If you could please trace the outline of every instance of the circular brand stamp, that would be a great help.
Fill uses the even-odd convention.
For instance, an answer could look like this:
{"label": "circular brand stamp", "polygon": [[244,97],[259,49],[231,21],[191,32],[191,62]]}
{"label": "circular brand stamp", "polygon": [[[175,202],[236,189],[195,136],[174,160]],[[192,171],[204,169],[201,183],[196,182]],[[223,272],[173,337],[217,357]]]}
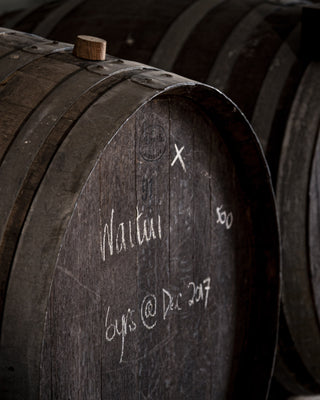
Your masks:
{"label": "circular brand stamp", "polygon": [[143,131],[140,137],[139,144],[139,149],[140,153],[144,160],[149,161],[154,161],[160,159],[164,153],[166,148],[166,136],[164,130],[161,126],[157,125],[153,125],[151,126],[143,127]]}

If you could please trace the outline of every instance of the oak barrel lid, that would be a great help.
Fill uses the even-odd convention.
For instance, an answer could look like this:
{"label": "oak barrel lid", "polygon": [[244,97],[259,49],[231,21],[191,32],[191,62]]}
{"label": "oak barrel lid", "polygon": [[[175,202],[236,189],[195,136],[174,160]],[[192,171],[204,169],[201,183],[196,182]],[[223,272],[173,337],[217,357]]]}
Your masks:
{"label": "oak barrel lid", "polygon": [[167,394],[175,398],[182,392],[185,398],[204,397],[210,393],[221,398],[234,397],[265,398],[272,370],[277,326],[279,294],[279,250],[277,220],[269,172],[259,144],[248,122],[236,106],[220,92],[208,86],[159,70],[142,70],[108,88],[79,116],[52,158],[31,203],[15,254],[7,292],[1,334],[1,379],[4,384],[4,398],[16,397],[33,398],[45,396],[47,389],[59,397],[81,392],[84,398],[90,396],[129,398],[137,393],[160,398]]}

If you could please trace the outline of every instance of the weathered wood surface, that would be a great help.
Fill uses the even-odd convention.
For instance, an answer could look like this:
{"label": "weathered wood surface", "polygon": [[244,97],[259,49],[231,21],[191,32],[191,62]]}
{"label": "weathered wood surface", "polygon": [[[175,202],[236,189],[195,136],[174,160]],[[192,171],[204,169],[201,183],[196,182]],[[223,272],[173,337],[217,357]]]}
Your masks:
{"label": "weathered wood surface", "polygon": [[[279,153],[279,130],[273,135],[272,120],[279,126],[286,120],[292,100],[291,96],[296,87],[297,71],[306,67],[296,58],[299,51],[301,5],[286,5],[280,2],[225,0],[192,2],[188,0],[164,3],[138,1],[131,5],[127,0],[103,2],[99,0],[83,1],[76,3],[69,1],[56,5],[56,11],[66,9],[66,3],[73,4],[73,10],[62,17],[57,17],[50,31],[46,30],[46,36],[75,43],[76,35],[86,27],[86,33],[105,38],[109,42],[111,54],[147,63],[215,86],[231,97],[253,123],[265,149],[269,154],[268,145],[273,146],[269,156],[272,169],[276,172],[278,160],[274,155]],[[19,29],[43,34],[39,27],[34,26],[37,22],[37,13],[22,20]],[[54,12],[47,13],[47,17],[52,22]],[[45,27],[44,20],[38,24]]]}
{"label": "weathered wood surface", "polygon": [[[138,1],[131,3],[126,0],[114,1],[85,0],[80,2],[70,2],[67,15],[65,2],[58,5],[53,13],[46,13],[44,7],[37,10],[44,13],[50,21],[50,29],[45,30],[49,37],[73,41],[80,28],[86,27],[86,33],[103,37],[109,41],[111,54],[151,64],[212,85],[222,90],[236,102],[251,122],[264,148],[275,186],[279,188],[279,203],[281,219],[281,229],[284,233],[283,257],[284,263],[284,315],[290,336],[288,341],[294,345],[286,347],[277,366],[282,366],[278,376],[287,376],[286,385],[293,393],[320,392],[320,358],[318,246],[316,178],[309,179],[309,171],[316,169],[317,158],[311,164],[318,134],[316,125],[304,117],[312,138],[307,151],[303,146],[303,153],[309,152],[309,161],[302,167],[303,158],[300,141],[291,142],[292,154],[298,160],[287,159],[297,164],[293,176],[287,166],[278,174],[279,165],[285,163],[287,137],[292,135],[292,122],[298,109],[305,110],[309,101],[305,91],[301,94],[301,88],[309,77],[308,67],[317,69],[319,65],[312,62],[320,57],[314,41],[319,29],[319,2],[307,2],[218,0],[214,1],[201,0],[193,3],[188,0],[153,2]],[[20,20],[19,28],[38,32],[45,28],[45,23],[37,24],[37,14]],[[318,119],[318,110],[315,105],[312,109],[313,119]],[[302,134],[300,124],[294,130],[299,138]],[[313,77],[309,84],[314,86],[318,77]],[[288,206],[296,198],[297,207]],[[292,189],[287,184],[288,180],[292,182]],[[304,201],[297,198],[304,195]],[[290,376],[296,381],[296,389],[293,381]]]}
{"label": "weathered wood surface", "polygon": [[[300,351],[300,355],[309,374],[315,377],[320,375],[319,363],[320,353],[319,319],[320,315],[319,302],[319,290],[318,267],[319,263],[317,242],[318,234],[318,188],[317,184],[318,140],[320,117],[318,112],[320,81],[320,71],[316,63],[312,63],[306,71],[297,92],[288,123],[280,161],[279,176],[277,187],[278,202],[281,212],[280,219],[282,230],[283,259],[284,265],[291,266],[283,269],[283,305],[289,327],[294,333],[294,343]],[[309,268],[304,268],[305,264]]]}
{"label": "weathered wood surface", "polygon": [[[271,374],[276,341],[279,298],[279,247],[277,221],[270,176],[260,147],[249,125],[239,110],[221,93],[201,84],[139,64],[108,57],[105,62],[93,63],[75,58],[58,44],[50,42],[57,54],[45,54],[13,69],[1,86],[1,94],[7,103],[8,117],[1,121],[1,130],[9,136],[2,146],[0,173],[1,225],[1,399],[108,398],[239,398],[266,399]],[[10,50],[2,55],[29,52],[18,44],[20,35],[3,31],[0,44]],[[36,91],[28,83],[38,76]],[[42,40],[26,35],[25,40],[38,40]],[[15,109],[21,117],[15,121]]]}

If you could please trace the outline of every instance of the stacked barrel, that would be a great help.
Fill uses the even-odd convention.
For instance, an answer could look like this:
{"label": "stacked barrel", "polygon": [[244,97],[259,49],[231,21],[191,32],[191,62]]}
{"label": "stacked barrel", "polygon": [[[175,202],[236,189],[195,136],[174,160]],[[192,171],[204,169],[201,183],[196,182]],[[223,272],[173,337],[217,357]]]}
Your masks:
{"label": "stacked barrel", "polygon": [[[276,379],[292,394],[320,393],[320,325],[318,225],[318,135],[320,116],[318,109],[320,88],[319,52],[312,39],[319,34],[320,10],[315,3],[300,1],[179,0],[173,3],[169,1],[155,2],[138,1],[133,4],[127,1],[71,0],[71,1],[50,3],[43,6],[4,17],[0,24],[60,41],[74,43],[77,34],[84,33],[108,39],[108,50],[113,56],[130,59],[207,83],[221,90],[237,104],[251,123],[258,136],[267,159],[276,193],[281,233],[282,279],[282,301],[276,370]],[[113,236],[121,255],[127,255],[129,222],[133,229],[133,217],[125,219],[119,216]],[[167,138],[169,171],[178,166],[186,173],[183,142],[175,143]],[[235,214],[222,203],[208,206],[212,217],[218,225],[229,225]],[[144,134],[145,126],[135,122],[138,143],[135,147],[147,147],[162,136],[153,129]],[[108,219],[102,218],[105,258],[111,250],[111,217],[116,218],[116,208],[110,203],[111,214],[107,214]],[[193,248],[198,248],[206,225],[204,219],[190,234],[197,243]],[[260,247],[274,261],[269,271],[272,276],[276,268],[277,255],[266,250],[269,245],[256,237]],[[182,195],[194,200],[215,197],[209,188],[208,194],[184,191]],[[264,291],[266,281],[249,280],[250,292]],[[151,173],[141,184],[146,198],[154,182]],[[151,162],[159,150],[154,149],[140,160],[141,152],[136,153],[138,162]],[[274,316],[276,293],[270,285],[274,298],[269,297],[266,306]],[[85,67],[87,71],[103,74],[106,66],[99,64]],[[17,248],[13,246],[6,271],[11,271]],[[202,398],[224,398],[221,392],[211,391]],[[224,122],[233,130],[232,114],[223,115]],[[245,291],[240,291],[238,300],[242,305],[246,303]],[[193,180],[198,181],[200,172],[193,166]],[[265,181],[258,168],[255,183]],[[234,142],[228,142],[228,150],[233,158]],[[59,58],[66,51],[60,43],[50,45],[60,47]],[[244,317],[242,342],[250,343],[245,340],[246,322]],[[156,220],[152,206],[148,222]],[[113,179],[110,187],[115,188],[120,183]],[[244,223],[242,234],[246,237],[248,228]],[[170,249],[168,254],[169,266],[173,262]],[[7,53],[3,58],[3,63],[9,66]],[[18,68],[12,76],[16,77],[24,66]],[[265,330],[273,335],[274,325]],[[177,253],[176,258],[182,262],[182,253]],[[202,208],[201,201],[191,209]],[[233,368],[229,376],[238,377]],[[250,309],[250,318],[255,319],[255,313]],[[271,231],[268,227],[260,226],[260,230]],[[224,282],[224,278],[219,276],[216,283]],[[259,398],[255,392],[252,388],[252,398]],[[190,398],[196,398],[195,392],[190,391]],[[146,254],[145,260],[157,257]],[[250,367],[246,367],[247,374],[251,377]],[[172,312],[178,314],[179,305],[175,308]],[[202,258],[206,252],[197,250]],[[171,132],[171,122],[165,131]],[[137,200],[136,215],[140,214]],[[172,298],[168,295],[163,295],[164,300]],[[212,153],[207,160],[217,157]],[[44,55],[46,59],[58,56]],[[171,121],[171,111],[166,118]],[[248,157],[241,155],[241,162]],[[262,358],[257,365],[265,363]],[[196,112],[190,109],[189,116]],[[198,258],[195,253],[190,259]],[[136,177],[130,180],[140,182]],[[277,235],[274,228],[274,242]],[[150,376],[147,382],[154,382]],[[6,298],[7,288],[2,297]],[[169,233],[173,229],[169,223]],[[213,174],[206,170],[209,177]],[[92,116],[95,121],[100,118]],[[24,115],[21,121],[26,122]]]}
{"label": "stacked barrel", "polygon": [[[273,366],[277,332],[279,288],[279,249],[277,219],[270,175],[258,141],[244,116],[230,100],[213,88],[145,65],[108,56],[105,61],[89,61],[72,55],[72,46],[36,36],[2,28],[0,32],[1,101],[2,105],[0,186],[1,208],[1,399],[69,399],[204,398],[265,398]],[[95,39],[83,37],[88,49]]]}

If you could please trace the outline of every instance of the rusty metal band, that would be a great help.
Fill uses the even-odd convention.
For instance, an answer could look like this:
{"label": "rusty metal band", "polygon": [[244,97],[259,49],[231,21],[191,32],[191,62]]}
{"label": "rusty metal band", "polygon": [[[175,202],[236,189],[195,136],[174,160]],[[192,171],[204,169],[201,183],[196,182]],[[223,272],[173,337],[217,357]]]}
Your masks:
{"label": "rusty metal band", "polygon": [[270,138],[272,125],[281,94],[291,70],[293,66],[297,61],[297,57],[292,48],[291,43],[294,44],[294,49],[298,51],[297,45],[298,47],[300,28],[300,23],[291,33],[285,42],[280,47],[268,69],[268,71],[261,88],[256,103],[251,123],[259,137],[264,150],[266,150]]}
{"label": "rusty metal band", "polygon": [[[37,398],[39,386],[39,370],[43,332],[43,326],[47,303],[47,296],[49,292],[59,247],[79,195],[97,161],[101,152],[127,120],[142,106],[157,96],[164,94],[182,95],[186,93],[191,97],[197,90],[198,101],[209,113],[217,111],[214,103],[208,102],[208,92],[214,94],[216,102],[220,104],[225,97],[220,93],[206,86],[180,78],[178,85],[174,77],[159,71],[142,73],[141,79],[136,78],[122,82],[99,98],[81,117],[72,129],[52,160],[51,164],[33,201],[32,207],[22,233],[15,258],[6,304],[5,322],[2,334],[2,353],[0,370],[2,374],[8,371],[8,366],[28,360],[27,367],[20,372],[22,381],[28,385],[29,392],[25,398]],[[241,128],[237,133],[259,156],[258,168],[266,172],[267,168],[248,124],[244,132]],[[245,119],[232,103],[228,102],[228,114],[238,122],[240,117]],[[22,386],[12,384],[12,395],[18,397],[22,395]],[[259,185],[264,188],[269,187],[268,195],[272,195],[268,177],[267,182],[259,180]],[[33,243],[32,259],[26,256]],[[226,107],[224,103],[219,112],[226,112]],[[247,171],[252,173],[252,167]]]}
{"label": "rusty metal band", "polygon": [[[42,57],[56,52],[67,51],[71,51],[74,46],[64,43],[46,40],[33,35],[24,35],[24,40],[20,41],[22,35],[15,31],[6,30],[0,29],[0,43],[6,45],[9,49],[12,45],[13,50],[0,58],[0,82],[8,79],[11,75],[31,62]],[[7,40],[9,35],[11,40]]]}
{"label": "rusty metal band", "polygon": [[227,0],[200,0],[195,2],[176,18],[160,42],[148,64],[153,65],[165,70],[171,70],[179,53],[183,47],[185,42],[196,26],[206,15],[206,14]]}
{"label": "rusty metal band", "polygon": [[70,0],[62,2],[60,6],[53,11],[48,14],[35,28],[33,32],[36,34],[43,36],[48,36],[59,22],[68,14],[86,0]]}
{"label": "rusty metal band", "polygon": [[227,83],[229,78],[236,63],[238,57],[243,48],[243,45],[252,33],[254,28],[260,24],[264,19],[267,16],[274,12],[274,5],[263,3],[252,9],[235,27],[221,49],[206,80],[207,83],[216,87],[222,91],[226,90]]}
{"label": "rusty metal band", "polygon": [[[104,62],[106,73],[102,75],[95,73],[91,73],[86,70],[82,70],[72,74],[55,88],[39,105],[21,128],[6,154],[0,168],[0,201],[3,201],[0,213],[0,244],[2,242],[10,215],[14,207],[15,202],[33,163],[33,162],[47,138],[63,116],[79,98],[95,86],[99,84],[107,79],[120,74],[142,70],[141,64],[132,65],[126,65]],[[21,163],[17,165],[16,160],[21,158]]]}
{"label": "rusty metal band", "polygon": [[[48,225],[41,218],[52,220],[48,227],[48,235],[37,238],[46,241],[48,237],[54,237],[54,241],[60,243],[70,215],[78,195],[95,163],[97,155],[101,151],[117,130],[138,107],[150,99],[157,91],[127,80],[115,87],[99,98],[81,117],[68,135],[68,140],[64,140],[53,160],[32,203],[42,202],[44,195],[49,202],[47,211],[43,213],[41,208],[36,207],[42,216],[32,218],[29,212],[26,230],[30,228],[30,224],[36,223],[35,233]],[[39,293],[49,293],[51,278],[54,271],[55,258],[51,251],[55,247],[51,241],[45,260],[42,255],[34,254],[32,258],[36,261],[33,266],[39,262],[43,264],[37,272],[28,266],[28,277],[24,282],[25,286],[20,293],[28,296],[30,292],[28,309],[22,312],[23,316],[19,323],[28,325],[32,323],[37,333],[30,343],[24,348],[29,355],[23,354],[19,351],[15,353],[14,348],[22,343],[14,342],[17,338],[16,333],[21,330],[18,326],[15,333],[10,332],[10,324],[6,323],[6,318],[10,318],[15,314],[18,318],[19,310],[15,308],[18,303],[17,299],[11,302],[11,295],[15,280],[14,275],[26,272],[25,266],[21,269],[18,265],[26,256],[20,257],[19,250],[15,255],[15,261],[11,273],[11,277],[6,299],[6,307],[1,331],[2,351],[1,363],[6,363],[11,356],[22,358],[28,357],[28,366],[23,373],[28,375],[30,384],[27,398],[37,398],[39,387],[39,375],[37,366],[40,360],[44,316],[46,311],[47,301],[46,296],[38,297]],[[18,396],[22,396],[21,390],[16,384],[11,390]],[[22,243],[27,237],[22,233],[18,250],[24,247]],[[125,103],[126,108],[119,107],[117,99]],[[58,219],[56,213],[66,216]],[[35,318],[34,309],[35,304],[37,308],[37,314]],[[52,187],[58,188],[55,192],[50,191]],[[23,335],[28,342],[30,337]],[[81,170],[81,175],[75,172]],[[18,277],[17,281],[24,283]],[[96,119],[97,112],[100,118]],[[64,167],[60,168],[63,161]],[[10,347],[10,353],[6,352]],[[37,287],[32,288],[34,283]],[[24,292],[25,288],[29,293]]]}
{"label": "rusty metal band", "polygon": [[290,113],[283,142],[279,168],[277,187],[277,197],[279,208],[280,224],[282,232],[283,262],[283,288],[282,299],[284,311],[289,330],[299,354],[309,372],[317,382],[320,375],[320,346],[319,323],[314,304],[314,300],[310,288],[309,263],[307,237],[308,225],[307,221],[309,177],[316,142],[319,131],[320,119],[317,111],[320,100],[320,72],[317,63],[311,63],[306,70],[298,88]]}

